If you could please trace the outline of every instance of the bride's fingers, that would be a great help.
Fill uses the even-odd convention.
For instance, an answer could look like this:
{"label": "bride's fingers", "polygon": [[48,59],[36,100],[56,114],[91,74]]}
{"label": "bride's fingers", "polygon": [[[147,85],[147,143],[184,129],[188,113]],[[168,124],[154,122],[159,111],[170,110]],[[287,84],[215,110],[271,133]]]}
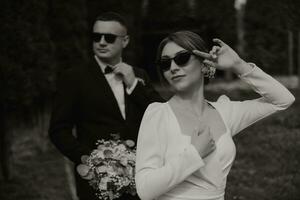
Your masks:
{"label": "bride's fingers", "polygon": [[218,53],[221,48],[220,46],[213,46],[212,50],[216,55]]}
{"label": "bride's fingers", "polygon": [[221,47],[226,46],[226,43],[225,43],[221,40],[217,38],[214,38],[213,41],[214,42],[220,45]]}
{"label": "bride's fingers", "polygon": [[193,52],[195,55],[200,57],[206,59],[212,60],[213,58],[211,54],[209,53],[204,52],[197,50],[193,50]]}
{"label": "bride's fingers", "polygon": [[205,59],[210,59],[211,55],[208,53],[197,50],[193,50],[193,53],[197,56],[201,57]]}
{"label": "bride's fingers", "polygon": [[213,59],[217,59],[219,51],[220,51],[221,47],[219,46],[213,46],[209,53],[210,53]]}
{"label": "bride's fingers", "polygon": [[217,57],[216,53],[212,50],[208,53],[210,54],[212,59],[210,60],[215,60]]}

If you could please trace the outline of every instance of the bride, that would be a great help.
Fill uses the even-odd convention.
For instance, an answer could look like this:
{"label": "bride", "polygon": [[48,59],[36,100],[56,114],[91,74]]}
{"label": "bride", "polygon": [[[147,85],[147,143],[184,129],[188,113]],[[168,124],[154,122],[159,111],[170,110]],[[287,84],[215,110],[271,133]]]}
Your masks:
{"label": "bride", "polygon": [[[288,108],[295,100],[294,96],[282,85],[254,64],[248,63],[241,59],[233,49],[219,39],[213,39],[216,45],[208,52],[203,41],[199,35],[189,31],[180,31],[171,34],[160,43],[157,55],[158,70],[162,80],[174,94],[167,103],[153,103],[149,105],[142,120],[139,132],[137,148],[136,173],[136,182],[138,195],[144,200],[158,199],[163,200],[223,200],[224,198],[227,176],[235,158],[236,150],[232,137],[250,125],[278,111]],[[204,88],[204,79],[213,75],[215,68],[219,70],[229,70],[236,74],[241,80],[245,82],[256,92],[262,96],[257,99],[242,101],[231,101],[227,96],[223,95],[215,102],[211,102],[205,99]]]}

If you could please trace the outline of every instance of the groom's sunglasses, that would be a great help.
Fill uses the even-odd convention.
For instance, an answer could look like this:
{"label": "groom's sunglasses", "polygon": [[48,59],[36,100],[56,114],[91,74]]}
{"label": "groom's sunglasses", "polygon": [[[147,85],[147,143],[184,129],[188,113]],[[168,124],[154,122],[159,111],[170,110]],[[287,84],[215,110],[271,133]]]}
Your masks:
{"label": "groom's sunglasses", "polygon": [[104,39],[106,42],[111,44],[115,42],[117,37],[123,37],[126,35],[117,35],[109,33],[94,33],[96,32],[92,33],[92,36],[93,42],[101,42],[99,41],[103,38],[101,37],[104,37]]}
{"label": "groom's sunglasses", "polygon": [[184,67],[187,64],[191,57],[192,53],[188,51],[183,51],[178,53],[172,58],[161,58],[157,63],[161,70],[161,71],[165,72],[169,70],[170,70],[172,61],[173,59],[176,64],[176,65],[180,67]]}

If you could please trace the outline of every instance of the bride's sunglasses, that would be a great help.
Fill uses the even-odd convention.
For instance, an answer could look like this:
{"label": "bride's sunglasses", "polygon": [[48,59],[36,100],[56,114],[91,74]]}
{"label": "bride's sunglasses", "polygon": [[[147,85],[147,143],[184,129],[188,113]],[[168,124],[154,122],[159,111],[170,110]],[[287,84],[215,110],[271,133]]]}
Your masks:
{"label": "bride's sunglasses", "polygon": [[173,59],[174,61],[179,67],[183,67],[187,64],[191,57],[192,53],[192,52],[187,51],[183,51],[178,53],[172,58],[164,58],[164,57],[157,61],[157,64],[163,72],[170,70],[172,61]]}
{"label": "bride's sunglasses", "polygon": [[126,35],[117,35],[109,33],[94,33],[96,32],[92,33],[92,38],[94,42],[99,42],[102,38],[103,36],[104,38],[104,39],[106,42],[111,44],[115,42],[117,37],[123,37]]}

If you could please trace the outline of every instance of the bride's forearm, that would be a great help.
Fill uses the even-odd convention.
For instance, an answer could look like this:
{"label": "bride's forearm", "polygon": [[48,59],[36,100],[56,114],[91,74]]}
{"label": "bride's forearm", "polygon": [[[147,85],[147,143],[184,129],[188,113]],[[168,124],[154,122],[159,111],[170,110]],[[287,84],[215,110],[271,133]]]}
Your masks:
{"label": "bride's forearm", "polygon": [[236,63],[232,68],[232,72],[239,76],[246,74],[252,71],[253,67],[254,66],[252,66],[248,63],[241,59],[240,58],[239,62]]}
{"label": "bride's forearm", "polygon": [[[276,106],[278,111],[279,110],[285,109],[294,102],[295,98],[287,88],[286,88],[280,83],[271,76],[269,75],[259,68],[254,64],[247,63],[247,65],[252,69],[240,75],[239,76],[242,80],[249,84],[253,90],[265,98],[266,101]],[[246,67],[242,69],[246,70]]]}

